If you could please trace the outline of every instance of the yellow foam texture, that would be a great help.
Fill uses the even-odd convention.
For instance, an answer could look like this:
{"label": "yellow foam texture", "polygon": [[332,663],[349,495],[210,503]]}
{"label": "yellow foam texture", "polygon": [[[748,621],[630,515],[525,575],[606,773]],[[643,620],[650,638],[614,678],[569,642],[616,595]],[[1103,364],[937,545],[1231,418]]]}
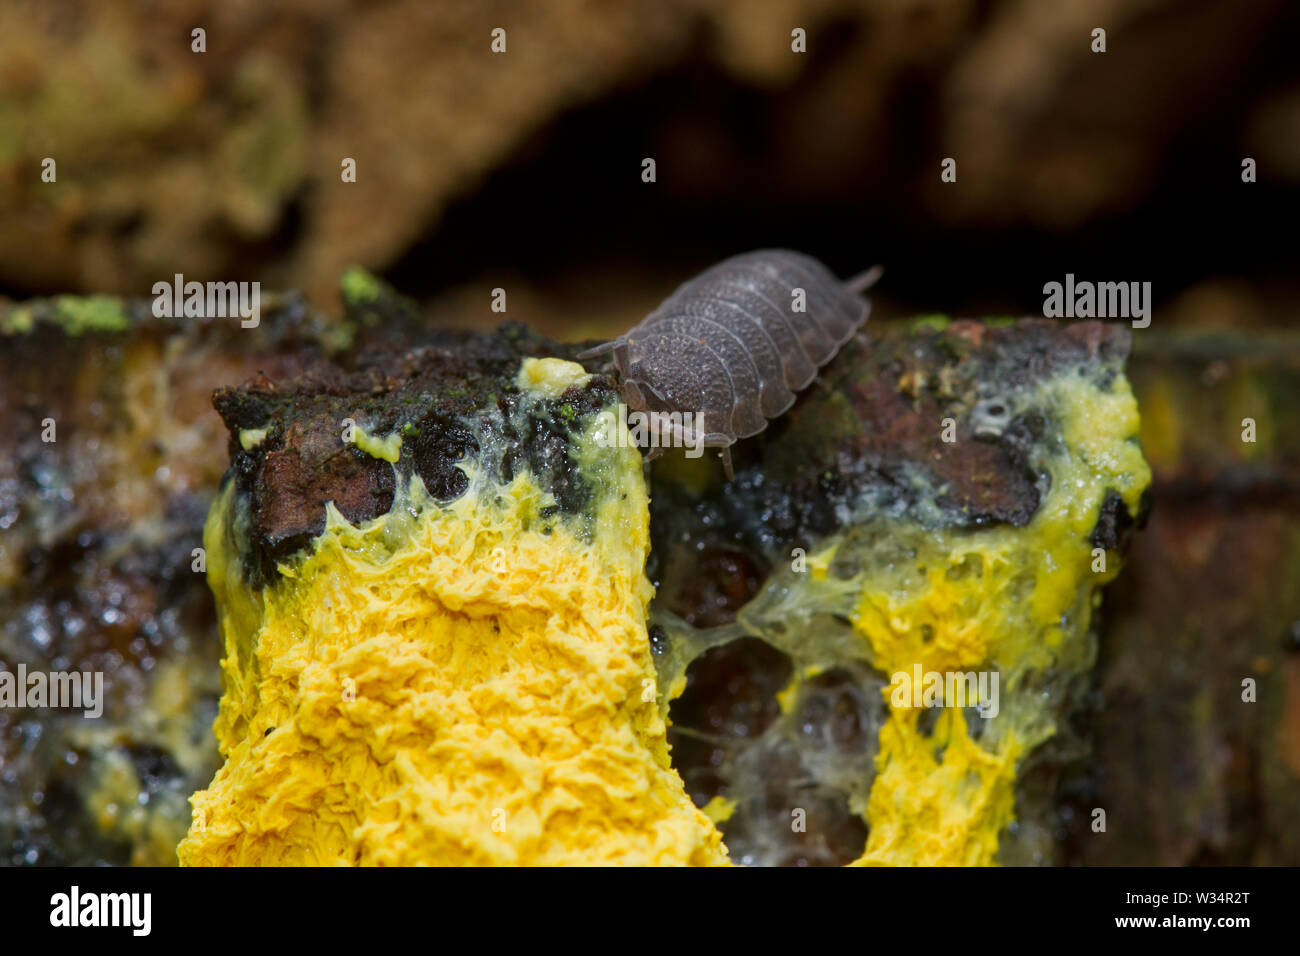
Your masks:
{"label": "yellow foam texture", "polygon": [[214,507],[204,536],[226,644],[225,691],[216,728],[225,762],[209,788],[193,795],[194,822],[177,852],[184,865],[722,864],[727,860],[718,829],[690,800],[670,762],[645,625],[651,587],[643,572],[648,545],[648,504],[635,451],[613,449],[620,487],[605,496],[589,524],[541,518],[548,499],[525,472],[504,487],[473,478],[471,491],[449,506],[430,501],[417,477],[388,515],[354,528],[330,505],[326,526],[308,556],[282,568],[282,580],[254,594],[238,575],[235,501],[228,487]]}
{"label": "yellow foam texture", "polygon": [[[1096,649],[1089,631],[1100,588],[1119,572],[1119,554],[1099,554],[1089,539],[1108,491],[1118,492],[1133,515],[1152,476],[1137,442],[1140,420],[1128,382],[1118,376],[1107,391],[1076,375],[1051,383],[1049,399],[1062,426],[1060,447],[1047,463],[1052,485],[1027,528],[1001,526],[974,531],[928,531],[914,543],[915,559],[896,571],[864,582],[853,623],[868,642],[877,667],[887,674],[911,674],[918,663],[924,673],[996,671],[1000,678],[1000,715],[988,721],[978,742],[969,734],[965,712],[950,706],[941,710],[928,736],[919,729],[921,709],[892,704],[880,734],[876,776],[865,810],[870,835],[859,865],[987,865],[995,863],[1000,834],[1014,819],[1018,759],[1057,732],[1048,709],[1031,687],[1034,674],[1050,674],[1058,681],[1092,667]],[[812,564],[815,575],[828,561],[823,557]]]}
{"label": "yellow foam texture", "polygon": [[[583,454],[618,458],[589,523],[543,520],[547,499],[525,472],[504,488],[471,477],[471,491],[448,507],[428,500],[417,480],[384,518],[353,528],[332,508],[310,555],[284,568],[281,582],[256,592],[244,586],[237,557],[242,520],[229,487],[213,509],[205,534],[210,582],[217,596],[227,653],[223,665],[226,690],[216,728],[226,762],[209,789],[194,795],[195,821],[178,854],[186,864],[404,864],[723,863],[727,856],[713,821],[725,819],[731,808],[718,801],[701,812],[692,805],[669,761],[645,628],[648,509],[636,451],[585,449]],[[999,836],[1014,819],[1018,761],[1057,730],[1033,683],[1035,676],[1082,674],[1096,653],[1088,631],[1099,588],[1119,571],[1119,555],[1106,553],[1102,570],[1089,539],[1110,489],[1135,513],[1151,476],[1137,443],[1138,408],[1122,376],[1106,392],[1079,376],[1046,385],[1062,430],[1059,448],[1047,463],[1051,485],[1030,525],[966,531],[895,527],[912,560],[893,562],[859,579],[852,621],[881,672],[997,670],[1002,710],[974,739],[962,710],[942,708],[926,734],[919,709],[893,706],[880,734],[876,776],[861,811],[871,829],[859,865],[987,865],[996,861]],[[833,548],[809,557],[810,578],[826,587]]]}

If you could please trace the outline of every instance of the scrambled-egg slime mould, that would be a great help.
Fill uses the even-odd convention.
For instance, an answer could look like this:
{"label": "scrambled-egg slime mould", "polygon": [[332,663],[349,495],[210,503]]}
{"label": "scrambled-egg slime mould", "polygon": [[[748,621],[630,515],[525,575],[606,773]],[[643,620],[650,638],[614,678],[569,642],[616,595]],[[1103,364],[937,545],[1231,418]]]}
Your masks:
{"label": "scrambled-egg slime mould", "polygon": [[[1052,795],[1042,766],[1063,758],[1066,719],[1079,706],[1096,650],[1092,622],[1101,587],[1118,572],[1127,535],[1143,516],[1150,475],[1136,442],[1139,415],[1122,370],[1128,331],[1107,325],[925,323],[860,332],[785,417],[736,448],[736,481],[726,484],[717,459],[664,455],[648,473],[636,448],[595,438],[619,396],[612,381],[571,360],[575,352],[508,325],[493,336],[439,336],[426,348],[365,356],[351,372],[330,368],[279,384],[261,380],[216,395],[231,437],[232,462],[203,537],[225,648],[217,735],[224,763],[209,786],[193,795],[193,824],[178,850],[182,864],[727,864],[786,862],[828,825],[818,807],[842,803],[843,859],[865,864],[985,864],[1030,861],[1045,851]],[[670,748],[670,726],[700,658],[759,640],[789,661],[769,720],[735,734],[707,782],[686,746]],[[808,704],[827,673],[850,674],[858,707],[852,746],[827,748],[810,739]],[[996,702],[984,680],[962,701],[898,695],[896,674],[995,674]],[[773,797],[783,775],[801,779],[830,803]],[[739,583],[710,569],[721,548],[743,565]]]}

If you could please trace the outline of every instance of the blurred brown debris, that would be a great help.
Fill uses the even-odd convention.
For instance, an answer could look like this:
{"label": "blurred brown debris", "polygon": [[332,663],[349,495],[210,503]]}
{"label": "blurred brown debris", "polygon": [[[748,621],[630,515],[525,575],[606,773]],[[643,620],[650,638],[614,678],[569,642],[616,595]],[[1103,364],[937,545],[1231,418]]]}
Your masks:
{"label": "blurred brown debris", "polygon": [[[737,167],[756,167],[768,200],[851,199],[900,193],[929,220],[1066,228],[1139,203],[1187,128],[1211,111],[1229,109],[1241,116],[1235,147],[1258,153],[1262,179],[1300,182],[1300,99],[1294,77],[1277,79],[1258,58],[1290,14],[1283,0],[1226,3],[1165,0],[1062,0],[1048,4],[1007,0],[785,0],[739,5],[720,0],[593,2],[582,0],[486,7],[471,0],[363,2],[84,2],[21,0],[0,6],[0,284],[13,293],[80,291],[145,293],[161,277],[256,278],[330,304],[338,272],[352,262],[383,271],[434,229],[450,203],[467,195],[560,115],[694,65],[771,94],[758,121],[767,130],[762,151],[747,151],[727,130],[733,116],[661,131],[678,190],[703,195],[736,187]],[[934,165],[913,164],[918,138],[926,155],[960,157],[962,190],[942,190]],[[790,54],[791,29],[807,29],[810,55]],[[1108,30],[1108,52],[1091,53],[1089,33],[1097,25]],[[507,29],[507,54],[490,52],[490,31]],[[205,28],[207,53],[191,52],[191,30]],[[357,160],[357,182],[339,181],[345,157]],[[57,160],[57,183],[40,181],[45,157]],[[915,116],[912,91],[931,90],[924,114]]]}

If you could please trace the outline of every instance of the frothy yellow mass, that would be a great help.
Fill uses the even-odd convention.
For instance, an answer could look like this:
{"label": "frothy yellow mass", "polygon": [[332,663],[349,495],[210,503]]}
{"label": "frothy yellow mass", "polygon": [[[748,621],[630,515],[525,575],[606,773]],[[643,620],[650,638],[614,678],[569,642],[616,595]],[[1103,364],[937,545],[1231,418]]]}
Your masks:
{"label": "frothy yellow mass", "polygon": [[[204,529],[209,576],[222,618],[225,690],[216,729],[225,763],[208,789],[193,795],[194,822],[178,853],[185,864],[714,864],[728,861],[718,829],[749,794],[732,793],[697,810],[670,764],[661,705],[683,689],[685,658],[665,694],[659,694],[646,631],[648,503],[637,451],[597,443],[590,432],[574,441],[572,465],[593,488],[591,507],[565,515],[525,469],[506,484],[467,462],[468,491],[447,505],[429,499],[418,477],[403,483],[387,516],[353,527],[330,505],[324,532],[267,587],[249,588],[239,558],[249,515],[228,484]],[[1137,442],[1138,408],[1122,375],[1101,385],[1080,375],[1062,375],[1020,399],[1055,422],[1056,436],[1037,465],[1047,477],[1040,505],[1028,525],[961,529],[868,515],[808,555],[808,574],[780,573],[741,613],[744,631],[812,659],[866,658],[879,674],[990,671],[1000,676],[1000,706],[993,720],[950,705],[931,713],[893,701],[879,733],[874,777],[849,784],[850,806],[870,827],[858,864],[988,865],[999,860],[999,840],[1016,819],[1017,777],[1023,758],[1057,734],[1050,697],[1088,672],[1096,652],[1090,620],[1102,586],[1116,575],[1121,557],[1091,542],[1108,495],[1119,494],[1129,515],[1137,515],[1151,475]],[[530,401],[553,401],[584,380],[582,367],[557,360],[528,360],[517,382]],[[821,631],[829,613],[844,615],[856,638],[850,646]],[[833,561],[861,568],[847,580],[829,573]]]}
{"label": "frothy yellow mass", "polygon": [[307,555],[281,567],[281,579],[256,592],[243,583],[236,554],[241,523],[236,496],[228,486],[214,508],[205,532],[210,578],[222,616],[225,690],[216,729],[225,763],[208,789],[193,795],[194,822],[177,852],[186,865],[459,864],[712,864],[727,862],[718,829],[691,802],[670,762],[645,625],[651,588],[643,573],[648,546],[648,507],[636,451],[600,448],[603,489],[587,520],[543,516],[550,501],[525,471],[503,486],[466,465],[471,489],[450,505],[431,500],[416,476],[387,515],[356,528],[329,505],[326,528]]}
{"label": "frothy yellow mass", "polygon": [[[1101,587],[1119,572],[1120,555],[1096,549],[1090,539],[1108,492],[1118,492],[1130,514],[1138,514],[1152,475],[1138,444],[1139,419],[1136,401],[1122,376],[1105,391],[1079,377],[1066,377],[1043,386],[1047,403],[1060,423],[1062,440],[1045,464],[1051,479],[1047,494],[1027,528],[1001,526],[975,531],[928,531],[909,544],[915,556],[863,581],[853,624],[870,645],[873,662],[884,674],[909,673],[918,665],[925,673],[995,671],[1001,677],[999,717],[991,720],[949,706],[942,709],[928,734],[920,730],[920,709],[892,705],[880,734],[877,773],[864,814],[871,830],[860,864],[987,865],[996,862],[1000,834],[1015,818],[1015,785],[1020,758],[1058,732],[1046,703],[1052,688],[1092,667],[1096,652],[1090,621]],[[981,733],[977,743],[967,723]]]}

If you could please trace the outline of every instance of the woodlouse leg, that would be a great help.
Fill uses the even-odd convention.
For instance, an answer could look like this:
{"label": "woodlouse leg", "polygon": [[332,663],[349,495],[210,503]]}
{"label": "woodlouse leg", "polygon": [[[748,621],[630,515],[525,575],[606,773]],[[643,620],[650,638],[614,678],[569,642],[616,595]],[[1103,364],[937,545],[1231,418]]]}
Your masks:
{"label": "woodlouse leg", "polygon": [[719,454],[722,460],[726,477],[728,481],[734,481],[734,473],[731,455],[729,446],[722,448]]}

